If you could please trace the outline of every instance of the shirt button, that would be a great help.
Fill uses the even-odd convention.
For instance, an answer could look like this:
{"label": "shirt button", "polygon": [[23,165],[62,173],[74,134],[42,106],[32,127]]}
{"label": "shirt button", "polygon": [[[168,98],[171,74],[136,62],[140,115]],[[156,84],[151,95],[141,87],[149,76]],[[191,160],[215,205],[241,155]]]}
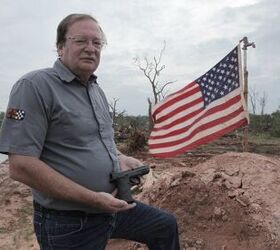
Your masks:
{"label": "shirt button", "polygon": [[102,125],[100,125],[99,128],[100,131],[104,131],[105,129],[106,128]]}

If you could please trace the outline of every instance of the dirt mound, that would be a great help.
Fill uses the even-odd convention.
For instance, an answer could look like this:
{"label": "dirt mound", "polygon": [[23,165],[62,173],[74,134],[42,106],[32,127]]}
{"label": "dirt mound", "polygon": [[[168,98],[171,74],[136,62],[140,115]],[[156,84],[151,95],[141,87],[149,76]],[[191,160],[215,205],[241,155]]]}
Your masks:
{"label": "dirt mound", "polygon": [[183,249],[205,249],[210,250],[214,249],[241,250],[272,250],[280,249],[280,200],[279,196],[280,190],[280,161],[254,154],[246,153],[227,153],[222,155],[212,157],[211,159],[190,169],[182,171],[183,172],[165,178],[155,183],[141,194],[141,199],[149,203],[174,213],[178,219],[181,243]]}
{"label": "dirt mound", "polygon": [[[250,153],[227,153],[211,157],[206,161],[192,167],[186,167],[189,156],[156,161],[155,159],[145,158],[146,163],[150,166],[154,165],[154,171],[151,171],[144,186],[144,191],[138,195],[138,198],[157,207],[167,210],[175,214],[178,220],[182,250],[280,250],[280,158],[272,158]],[[24,185],[14,181],[8,177],[8,165],[4,163],[0,169],[0,249],[19,249],[24,250],[39,249],[36,242],[32,226],[32,201],[30,189]],[[137,243],[115,240],[108,245],[107,250],[138,250],[147,248]]]}

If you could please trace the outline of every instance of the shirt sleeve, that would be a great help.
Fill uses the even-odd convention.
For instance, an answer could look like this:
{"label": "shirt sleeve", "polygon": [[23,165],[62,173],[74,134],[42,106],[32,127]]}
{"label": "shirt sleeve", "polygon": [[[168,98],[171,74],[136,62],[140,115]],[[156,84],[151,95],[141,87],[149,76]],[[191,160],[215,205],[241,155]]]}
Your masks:
{"label": "shirt sleeve", "polygon": [[43,147],[47,131],[48,125],[47,107],[39,90],[35,83],[27,79],[20,79],[13,87],[11,92],[7,109],[0,133],[0,152],[6,154],[12,153],[16,154],[39,157]]}

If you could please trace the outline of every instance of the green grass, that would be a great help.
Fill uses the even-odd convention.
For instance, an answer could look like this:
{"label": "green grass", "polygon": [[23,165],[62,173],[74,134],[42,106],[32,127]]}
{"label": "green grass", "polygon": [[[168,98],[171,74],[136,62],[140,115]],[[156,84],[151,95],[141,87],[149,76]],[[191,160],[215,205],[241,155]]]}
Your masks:
{"label": "green grass", "polygon": [[249,142],[257,144],[266,144],[279,145],[280,147],[280,138],[275,137],[271,137],[270,135],[264,133],[262,134],[249,134]]}

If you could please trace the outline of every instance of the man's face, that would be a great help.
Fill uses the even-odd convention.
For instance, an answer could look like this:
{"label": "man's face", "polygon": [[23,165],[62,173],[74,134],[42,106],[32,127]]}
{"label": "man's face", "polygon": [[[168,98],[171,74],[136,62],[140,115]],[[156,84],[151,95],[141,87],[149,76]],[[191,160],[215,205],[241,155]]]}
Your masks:
{"label": "man's face", "polygon": [[101,39],[101,34],[100,30],[98,26],[94,21],[89,19],[78,21],[69,26],[65,39],[65,43],[58,46],[58,53],[60,54],[60,58],[64,65],[68,67],[71,71],[83,80],[87,80],[92,73],[96,70],[99,64],[100,60],[101,46],[100,47]]}

